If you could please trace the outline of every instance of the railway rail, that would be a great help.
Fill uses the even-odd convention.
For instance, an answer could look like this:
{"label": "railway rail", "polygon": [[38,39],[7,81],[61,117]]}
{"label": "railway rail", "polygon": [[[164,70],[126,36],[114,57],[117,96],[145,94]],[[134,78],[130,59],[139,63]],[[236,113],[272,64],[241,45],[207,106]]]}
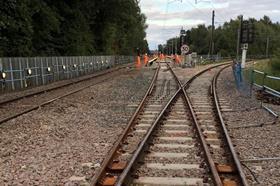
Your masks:
{"label": "railway rail", "polygon": [[[27,113],[49,104],[57,100],[68,96],[81,91],[97,84],[99,84],[111,78],[115,75],[126,68],[132,66],[131,65],[125,65],[111,69],[78,79],[52,87],[41,90],[28,93],[23,95],[0,101],[0,125],[10,120]],[[95,82],[91,82],[94,78]]]}
{"label": "railway rail", "polygon": [[231,164],[230,166],[226,165],[228,168],[233,166],[234,168],[229,171],[223,172],[221,170],[221,173],[225,174],[224,177],[230,177],[230,178],[234,177],[235,180],[241,185],[247,186],[249,185],[247,181],[237,154],[235,151],[234,146],[232,142],[226,127],[222,114],[222,110],[224,110],[222,107],[222,103],[221,103],[217,93],[216,86],[217,88],[217,81],[219,74],[220,76],[221,71],[228,67],[229,66],[225,66],[218,71],[213,78],[211,86],[212,102],[211,102],[214,106],[216,110],[216,115],[219,121],[218,130],[221,130],[223,135],[224,143],[226,144],[221,145],[221,147],[226,146],[227,146],[230,153],[225,154],[227,159],[227,160],[231,159],[232,163],[228,162],[226,162]]}
{"label": "railway rail", "polygon": [[[206,131],[201,124],[197,115],[199,112],[194,109],[190,98],[186,91],[196,79],[214,69],[222,67],[228,64],[220,64],[206,69],[193,76],[186,84],[182,85],[170,66],[166,64],[176,80],[178,89],[167,102],[162,103],[161,110],[157,110],[157,116],[153,115],[153,121],[148,123],[141,123],[142,117],[141,113],[149,113],[144,108],[145,103],[157,78],[155,76],[150,87],[125,131],[124,134],[117,143],[103,163],[100,170],[95,176],[91,185],[192,185],[200,185],[204,184],[215,185],[247,185],[242,169],[238,164],[238,160],[234,151],[225,151],[228,153],[226,157],[232,157],[229,160],[230,165],[220,161],[215,155],[213,151],[213,147],[217,147],[222,149],[227,148],[231,149],[231,144],[230,140],[220,146],[209,144],[211,134],[210,130]],[[207,100],[207,105],[214,114],[216,108],[219,115],[219,106]],[[135,142],[134,137],[135,131],[140,131],[145,134]],[[222,135],[228,136],[226,129],[218,131]],[[215,115],[214,122],[215,128],[220,118]],[[133,147],[129,152],[124,148],[128,146]],[[215,92],[215,84],[217,80],[213,81],[212,87]],[[211,82],[205,90],[209,90]],[[206,98],[212,96],[207,94]],[[121,158],[125,156],[129,158]]]}
{"label": "railway rail", "polygon": [[[279,181],[279,176],[270,170],[279,170],[279,161],[277,161],[279,152],[279,148],[277,147],[278,141],[278,129],[277,124],[278,120],[272,115],[261,108],[259,101],[253,97],[245,99],[243,98],[239,98],[240,94],[236,92],[231,95],[231,91],[235,85],[233,80],[231,74],[227,74],[232,70],[228,68],[224,68],[218,73],[215,81],[217,81],[217,101],[220,106],[221,116],[226,126],[231,137],[231,139],[237,152],[249,185],[278,185]],[[226,97],[230,95],[230,98]],[[226,99],[228,103],[225,102]],[[229,105],[227,109],[227,104]]]}
{"label": "railway rail", "polygon": [[157,69],[151,82],[150,86],[147,91],[145,95],[134,114],[131,118],[128,125],[123,134],[115,144],[109,154],[103,162],[103,165],[93,179],[92,185],[114,185],[116,182],[118,177],[122,172],[127,165],[127,163],[133,153],[137,148],[137,144],[139,144],[143,138],[146,132],[143,127],[151,125],[158,116],[162,108],[178,88],[178,86],[174,77],[166,65],[162,65],[158,63]]}
{"label": "railway rail", "polygon": [[[149,88],[128,124],[122,135],[105,158],[100,169],[93,178],[91,185],[157,185],[202,185],[206,184],[211,185],[248,185],[239,160],[225,126],[221,112],[225,109],[218,98],[216,90],[217,78],[221,70],[227,67],[228,63],[219,64],[205,69],[196,74],[183,85],[176,75],[169,63],[161,61],[156,64],[157,66]],[[110,79],[111,75],[124,67],[111,70],[86,78],[55,87],[0,102],[0,124],[60,99]],[[3,115],[8,109],[11,108],[16,112],[6,112],[9,114]],[[92,83],[90,80],[98,76],[96,82]],[[44,97],[45,93],[49,93],[52,95]]]}
{"label": "railway rail", "polygon": [[218,99],[216,90],[217,78],[219,74],[223,69],[228,67],[228,65],[222,67],[214,69],[213,71],[209,71],[205,73],[201,76],[196,79],[190,86],[187,91],[189,96],[191,100],[191,103],[197,118],[198,118],[198,123],[203,131],[205,137],[214,162],[220,178],[221,178],[223,185],[248,185],[240,163],[237,155],[226,128],[222,115],[222,111],[229,111],[226,100]]}

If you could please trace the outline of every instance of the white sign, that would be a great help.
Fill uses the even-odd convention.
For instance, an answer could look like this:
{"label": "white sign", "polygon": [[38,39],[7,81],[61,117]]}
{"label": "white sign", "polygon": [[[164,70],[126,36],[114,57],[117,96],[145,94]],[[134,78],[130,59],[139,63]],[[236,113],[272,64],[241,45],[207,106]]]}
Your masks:
{"label": "white sign", "polygon": [[187,45],[182,45],[181,48],[181,53],[186,54],[189,52],[189,46]]}

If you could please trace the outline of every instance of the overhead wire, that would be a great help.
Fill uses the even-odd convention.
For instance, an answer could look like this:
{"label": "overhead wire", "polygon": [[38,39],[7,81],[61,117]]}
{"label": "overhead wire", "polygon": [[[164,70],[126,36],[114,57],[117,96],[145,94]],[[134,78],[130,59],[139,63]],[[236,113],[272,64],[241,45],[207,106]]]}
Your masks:
{"label": "overhead wire", "polygon": [[191,6],[202,14],[206,17],[207,17],[208,20],[209,16],[209,15],[202,11],[193,4],[189,1],[191,0],[187,0],[187,1]]}
{"label": "overhead wire", "polygon": [[[166,32],[166,22],[168,13],[169,5],[170,4],[178,1],[182,2],[182,0],[170,0],[172,1],[168,0],[166,2],[166,7],[164,16],[163,27],[162,36],[164,33],[163,32],[167,33]],[[170,30],[169,34],[171,32]]]}
{"label": "overhead wire", "polygon": [[211,0],[211,3],[210,3],[212,7],[215,11],[215,14],[218,21],[224,23],[222,22],[226,22],[226,20],[224,18],[220,17],[219,13],[220,15],[221,13],[223,17],[227,17],[225,15],[220,12],[218,12],[213,3],[213,0]]}
{"label": "overhead wire", "polygon": [[222,18],[221,20],[219,14],[219,13],[214,6],[211,0],[211,5],[213,9],[215,12],[215,16],[216,20],[219,20],[214,22],[216,23],[214,24],[218,24],[220,27],[225,21],[226,23],[226,20]]}
{"label": "overhead wire", "polygon": [[[166,3],[166,8],[164,16],[163,27],[162,36],[164,31],[165,33],[166,27],[166,21],[168,12],[169,4],[173,3],[174,2],[178,1],[182,2],[182,0],[167,0]],[[209,15],[204,12],[201,10],[196,6],[189,0],[186,0],[188,4],[192,6],[192,8],[194,8],[196,10],[207,19],[209,19]],[[216,15],[216,19],[219,20],[214,23],[224,23],[225,21],[224,19],[220,19],[220,16],[217,16],[217,13]],[[212,0],[210,2],[213,9],[214,9],[216,13],[217,12],[216,9],[213,4]],[[210,1],[199,1],[202,2],[208,2]],[[183,24],[182,27],[184,26]]]}

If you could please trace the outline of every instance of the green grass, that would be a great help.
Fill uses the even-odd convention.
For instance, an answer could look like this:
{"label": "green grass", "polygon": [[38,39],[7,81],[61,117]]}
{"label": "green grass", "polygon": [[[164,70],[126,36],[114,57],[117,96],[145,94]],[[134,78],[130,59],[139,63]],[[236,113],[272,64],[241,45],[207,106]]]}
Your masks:
{"label": "green grass", "polygon": [[[245,69],[244,74],[245,78],[248,79],[252,80],[252,75],[251,73],[252,69],[258,70],[264,72],[268,75],[279,77],[280,77],[280,70],[272,68],[271,62],[268,60],[262,60],[258,61],[253,65]],[[280,82],[279,80],[275,80],[268,78],[263,79],[264,76],[262,74],[254,73],[254,82],[260,85],[265,85],[276,90],[280,91]]]}
{"label": "green grass", "polygon": [[271,61],[269,60],[260,60],[259,62],[258,60],[254,66],[254,69],[265,72],[266,73],[269,75],[275,76],[279,77],[280,75],[280,69],[277,69],[273,68],[272,64],[271,66]]}

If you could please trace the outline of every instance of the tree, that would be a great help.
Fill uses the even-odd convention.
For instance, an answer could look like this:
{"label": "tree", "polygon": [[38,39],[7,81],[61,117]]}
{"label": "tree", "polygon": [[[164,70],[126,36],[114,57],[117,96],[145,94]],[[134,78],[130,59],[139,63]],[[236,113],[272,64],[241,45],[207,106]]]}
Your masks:
{"label": "tree", "polygon": [[195,51],[200,54],[207,54],[209,50],[209,39],[208,41],[209,36],[209,32],[208,27],[207,29],[205,25],[198,25],[198,27],[196,28],[192,28],[190,31],[190,49],[193,51]]}
{"label": "tree", "polygon": [[81,1],[71,0],[38,0],[34,1],[30,0],[6,0],[0,2],[0,56],[42,56],[65,55],[131,55],[136,53],[136,48],[140,48],[144,53],[149,51],[146,39],[146,17],[141,12],[138,1],[134,0],[85,0]]}
{"label": "tree", "polygon": [[[280,25],[278,22],[274,24],[268,16],[265,16],[259,20],[253,18],[249,18],[249,21],[253,22],[255,29],[255,40],[253,44],[249,44],[248,56],[260,56],[258,55],[266,56],[266,51],[267,41],[269,41],[269,46],[268,50],[270,55],[276,52],[276,48],[280,48],[280,35],[277,33],[280,33]],[[237,19],[232,19],[228,22],[226,22],[221,26],[215,29],[214,40],[214,53],[219,54],[225,57],[232,57],[236,55],[237,32],[239,27],[241,15],[236,18]],[[193,28],[187,31],[187,42],[190,46],[191,50],[200,54],[204,55],[209,53],[211,28],[204,25],[198,25],[197,28]],[[167,39],[167,45],[170,41],[170,39]]]}
{"label": "tree", "polygon": [[31,47],[32,49],[32,35],[33,33],[31,17],[29,13],[30,11],[29,6],[30,8],[30,1],[28,0],[14,1],[16,0],[6,0],[4,1],[0,1],[0,27],[1,25],[0,34],[0,50],[3,55],[10,56],[27,56],[32,54]]}

